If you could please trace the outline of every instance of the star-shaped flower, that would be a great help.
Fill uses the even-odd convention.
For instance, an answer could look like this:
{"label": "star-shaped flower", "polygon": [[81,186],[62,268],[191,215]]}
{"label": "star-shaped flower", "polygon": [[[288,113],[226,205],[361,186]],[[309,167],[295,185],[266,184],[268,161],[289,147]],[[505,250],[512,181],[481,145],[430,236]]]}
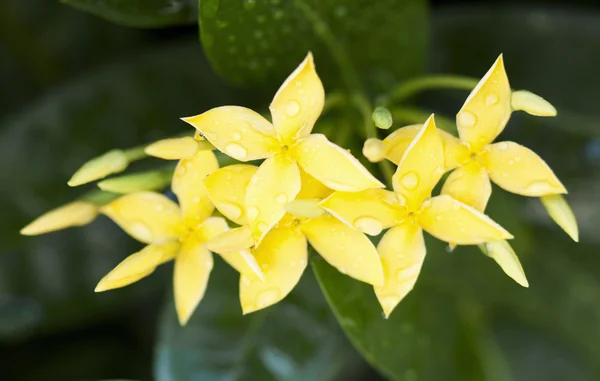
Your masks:
{"label": "star-shaped flower", "polygon": [[[179,205],[160,193],[148,192],[132,193],[119,198],[103,207],[101,211],[109,217],[134,238],[148,245],[140,251],[128,257],[104,277],[96,287],[96,291],[103,291],[129,285],[152,273],[158,265],[174,259],[174,291],[176,308],[180,323],[184,326],[203,297],[213,265],[213,256],[206,246],[206,242],[228,230],[227,222],[221,217],[211,217],[214,207],[208,196],[203,182],[207,175],[218,169],[218,165],[215,155],[210,151],[198,151],[192,158],[180,160],[173,175],[172,190],[177,196]],[[258,278],[262,276],[254,258],[247,251],[223,254],[224,259],[237,270],[241,272],[256,272]]]}
{"label": "star-shaped flower", "polygon": [[[247,190],[245,205],[249,225],[255,240],[258,244],[267,233],[285,214],[285,205],[295,199],[301,187],[300,171],[299,167],[331,189],[347,191],[357,191],[384,186],[374,177],[347,151],[332,143],[323,134],[311,134],[312,129],[323,108],[324,100],[324,89],[315,69],[311,53],[285,81],[275,95],[270,107],[272,123],[250,109],[234,106],[217,107],[199,115],[182,119],[201,132],[206,139],[222,152],[240,161],[266,159],[255,173]],[[241,200],[235,204],[240,207]]]}
{"label": "star-shaped flower", "polygon": [[375,286],[375,293],[387,317],[413,287],[419,274],[426,253],[422,230],[446,242],[454,242],[467,245],[512,238],[512,235],[485,215],[470,206],[459,201],[448,195],[442,195],[431,198],[431,192],[445,171],[443,140],[435,126],[434,119],[432,115],[419,130],[416,136],[411,140],[400,161],[392,179],[394,192],[380,189],[372,189],[357,193],[335,192],[321,203],[322,207],[350,226],[371,235],[376,235],[386,228],[392,228],[385,233],[377,248],[383,265],[385,279],[383,286]]}
{"label": "star-shaped flower", "polygon": [[[262,271],[263,279],[259,279],[256,275],[248,272],[243,273],[240,278],[240,300],[244,314],[267,307],[283,299],[297,284],[307,265],[307,242],[327,261],[342,272],[356,279],[375,285],[381,285],[383,281],[383,273],[380,260],[376,249],[369,239],[362,233],[345,225],[319,207],[318,202],[333,192],[301,169],[302,187],[295,200],[285,205],[288,212],[273,229],[268,232],[260,244],[251,251]],[[211,199],[221,213],[242,226],[225,233],[209,242],[209,246],[213,251],[226,254],[230,252],[248,249],[254,244],[248,222],[247,210],[240,201],[246,199],[245,190],[259,169],[253,165],[239,164],[223,168],[208,176],[205,183]]]}

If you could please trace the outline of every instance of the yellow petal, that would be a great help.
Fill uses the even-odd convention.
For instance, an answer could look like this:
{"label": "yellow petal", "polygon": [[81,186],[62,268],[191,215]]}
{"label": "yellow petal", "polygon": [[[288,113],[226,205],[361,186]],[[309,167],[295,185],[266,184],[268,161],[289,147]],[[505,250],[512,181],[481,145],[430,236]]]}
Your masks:
{"label": "yellow petal", "polygon": [[307,264],[307,244],[306,239],[300,231],[287,227],[277,227],[270,231],[253,253],[264,274],[264,281],[250,278],[243,274],[240,279],[240,298],[242,309],[244,314],[250,313],[272,305],[278,302],[288,295],[298,282]]}
{"label": "yellow petal", "polygon": [[145,147],[144,151],[147,155],[156,157],[167,160],[177,160],[192,157],[198,151],[199,145],[197,141],[192,137],[183,137],[179,138],[173,138],[160,140]]}
{"label": "yellow petal", "polygon": [[182,326],[185,325],[202,299],[204,295],[213,265],[213,259],[212,255],[202,242],[192,235],[183,242],[179,253],[175,259],[174,274],[174,292],[176,309],[179,321]]}
{"label": "yellow petal", "polygon": [[514,142],[501,142],[486,147],[486,151],[480,156],[483,164],[487,169],[490,177],[492,181],[507,191],[521,195],[538,197],[547,195],[567,193],[563,185],[550,168],[539,156],[529,149]]}
{"label": "yellow petal", "polygon": [[301,184],[301,180],[299,170],[297,164],[292,160],[284,155],[278,154],[264,161],[251,179],[250,183],[247,188],[246,202],[249,224],[256,242],[258,245],[266,233],[282,218],[285,213],[285,206],[289,201],[294,200],[300,190]]}
{"label": "yellow petal", "polygon": [[246,189],[252,177],[256,172],[258,167],[252,165],[242,164],[235,164],[222,168],[208,176],[204,182],[210,198],[218,210],[226,217],[237,224],[242,225],[247,224],[246,207],[245,203],[246,197]]}
{"label": "yellow petal", "polygon": [[550,216],[576,243],[579,239],[579,233],[576,219],[570,207],[562,195],[550,195],[548,196],[542,196],[540,199]]}
{"label": "yellow petal", "polygon": [[470,94],[457,115],[457,122],[459,134],[462,141],[468,143],[473,151],[477,152],[490,143],[500,134],[506,125],[512,112],[511,103],[511,88],[505,71],[502,54],[493,65]]}
{"label": "yellow petal", "polygon": [[252,231],[249,226],[245,225],[227,231],[214,237],[206,243],[209,250],[222,255],[224,254],[246,250],[254,246],[255,242],[252,235]]}
{"label": "yellow petal", "polygon": [[461,245],[476,244],[491,241],[507,239],[514,237],[498,224],[485,215],[474,208],[458,201],[447,195],[441,195],[431,199],[420,214],[418,220],[423,229],[435,237],[446,242],[450,242]]}
{"label": "yellow petal", "polygon": [[547,101],[541,97],[535,94],[525,90],[512,92],[511,103],[513,110],[521,110],[526,112],[530,115],[548,117],[552,117],[557,115],[556,109]]}
{"label": "yellow petal", "polygon": [[95,289],[95,293],[126,286],[152,273],[158,265],[174,258],[178,251],[180,246],[178,242],[170,242],[162,245],[148,245],[140,251],[131,255],[124,260],[105,276],[98,284]]}
{"label": "yellow petal", "polygon": [[485,252],[488,256],[495,260],[505,273],[524,288],[529,286],[528,282],[521,264],[515,252],[507,241],[501,240],[503,241],[495,241],[484,243]]}
{"label": "yellow petal", "polygon": [[309,52],[305,59],[285,81],[277,92],[269,108],[271,112],[274,127],[282,142],[286,143],[290,143],[297,139],[307,136],[311,131],[323,108],[325,96],[322,83],[316,72],[312,54]]}
{"label": "yellow petal", "polygon": [[270,156],[279,149],[280,144],[276,137],[274,129],[270,122],[257,113],[247,108],[235,106],[225,106],[214,108],[202,114],[182,119],[196,128],[220,151],[240,161],[248,161],[265,158]]}
{"label": "yellow petal", "polygon": [[225,254],[219,254],[229,265],[241,274],[245,275],[248,279],[259,280],[264,280],[264,276],[260,267],[254,256],[250,250],[240,250],[242,251],[223,253]]}
{"label": "yellow petal", "polygon": [[198,225],[194,231],[198,239],[203,242],[207,242],[224,233],[228,231],[229,227],[226,220],[221,217],[208,217]]}
{"label": "yellow petal", "polygon": [[302,168],[302,169],[331,189],[337,190],[354,192],[372,188],[380,188],[385,186],[378,180],[355,158],[347,151],[336,145],[328,141],[324,135],[320,134],[312,134],[298,142],[293,154]]}
{"label": "yellow petal", "polygon": [[94,220],[98,213],[98,209],[94,204],[83,201],[74,201],[45,213],[20,230],[20,234],[30,236],[37,235],[76,226],[82,226],[88,224]]}
{"label": "yellow petal", "polygon": [[416,225],[408,221],[392,228],[384,235],[377,248],[380,255],[384,273],[384,285],[375,287],[375,293],[386,317],[389,317],[396,306],[413,288],[416,282],[422,266],[426,253],[426,249],[421,229]]}
{"label": "yellow petal", "polygon": [[[386,153],[386,158],[397,165],[401,159],[412,140],[417,134],[422,126],[421,124],[405,126],[395,131],[383,140]],[[438,133],[442,141],[444,149],[444,155],[445,169],[450,170],[469,159],[470,153],[468,147],[461,143],[459,139],[445,131],[438,129]]]}
{"label": "yellow petal", "polygon": [[385,145],[383,141],[376,138],[369,138],[364,142],[362,151],[363,155],[372,163],[380,162],[384,160],[386,156],[386,149]]}
{"label": "yellow petal", "polygon": [[208,175],[218,170],[218,163],[213,151],[198,151],[192,158],[180,160],[174,172],[172,182],[172,190],[177,196],[182,212],[184,219],[191,225],[196,224],[212,214],[214,207],[209,197],[205,186],[204,181]]}
{"label": "yellow petal", "polygon": [[406,211],[397,195],[393,192],[381,189],[371,189],[361,192],[341,192],[337,191],[321,202],[320,206],[326,210],[348,226],[370,235],[378,235],[382,230],[398,224],[406,217]]}
{"label": "yellow petal", "polygon": [[372,242],[363,234],[347,226],[330,215],[304,221],[301,225],[301,230],[306,236],[311,246],[329,263],[343,273],[358,280],[374,285],[383,285],[383,273],[380,259],[376,249]]}
{"label": "yellow petal", "polygon": [[430,197],[432,191],[444,172],[444,153],[442,141],[436,128],[433,114],[427,120],[413,139],[404,154],[392,179],[394,190],[406,199],[409,211],[414,211],[419,210],[423,202]]}
{"label": "yellow petal", "polygon": [[286,204],[285,209],[288,214],[295,217],[312,218],[317,218],[325,214],[325,210],[318,204],[322,199],[313,198],[311,199],[300,199],[294,200]]}
{"label": "yellow petal", "polygon": [[67,184],[72,187],[77,186],[97,180],[101,179],[111,174],[118,173],[126,169],[129,163],[127,156],[123,151],[115,149],[108,152],[87,162],[75,172]]}
{"label": "yellow petal", "polygon": [[461,202],[471,206],[479,211],[484,211],[492,191],[491,184],[486,170],[482,165],[475,161],[471,161],[463,166],[456,169],[449,175],[443,186],[441,193],[451,196]]}
{"label": "yellow petal", "polygon": [[330,188],[328,188],[322,183],[304,171],[305,170],[300,169],[301,183],[301,189],[296,198],[301,199],[309,199],[316,198],[321,199],[326,197],[333,192]]}
{"label": "yellow petal", "polygon": [[132,237],[142,242],[159,244],[170,240],[177,239],[181,233],[182,221],[181,213],[179,207],[172,201],[161,194],[150,192],[140,192],[126,195],[117,199],[103,207],[101,211],[110,218]]}

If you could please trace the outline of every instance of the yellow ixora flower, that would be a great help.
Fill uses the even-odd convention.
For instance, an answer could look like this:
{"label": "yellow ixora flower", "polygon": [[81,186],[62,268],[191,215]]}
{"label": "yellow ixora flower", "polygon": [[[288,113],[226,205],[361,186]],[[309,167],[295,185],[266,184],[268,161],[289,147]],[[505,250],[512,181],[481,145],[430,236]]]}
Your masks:
{"label": "yellow ixora flower", "polygon": [[[296,199],[285,205],[287,213],[265,236],[259,245],[250,250],[262,270],[263,279],[259,279],[256,275],[248,272],[242,273],[240,279],[240,298],[242,309],[245,314],[273,305],[283,299],[297,284],[307,265],[308,256],[307,242],[327,261],[342,272],[356,279],[375,285],[381,285],[383,281],[383,273],[380,260],[375,247],[365,235],[345,225],[319,207],[317,202],[333,192],[301,169],[302,187]],[[247,249],[254,244],[250,228],[246,225],[249,220],[247,210],[240,201],[246,198],[245,190],[259,169],[253,165],[239,164],[223,168],[208,176],[205,182],[210,198],[221,213],[242,227],[233,229],[210,241],[207,247],[216,252],[225,254],[232,251]]]}
{"label": "yellow ixora flower", "polygon": [[255,173],[247,189],[246,200],[236,201],[237,207],[243,203],[247,209],[248,222],[255,240],[258,244],[266,234],[285,214],[285,205],[295,199],[301,187],[300,171],[299,167],[331,189],[347,191],[357,191],[384,186],[374,177],[347,151],[332,143],[323,134],[311,134],[312,129],[323,108],[324,102],[324,91],[321,81],[316,72],[312,54],[309,53],[303,62],[285,81],[275,95],[270,107],[272,123],[250,109],[234,106],[217,107],[197,116],[182,118],[194,127],[220,151],[240,161],[266,159]]}
{"label": "yellow ixora flower", "polygon": [[[126,286],[152,273],[158,265],[174,259],[174,287],[175,303],[179,321],[183,325],[187,322],[204,295],[213,265],[213,256],[206,246],[206,242],[229,229],[226,220],[221,217],[211,217],[214,207],[208,196],[203,182],[207,175],[218,169],[217,159],[211,151],[198,151],[192,158],[180,160],[175,170],[172,181],[172,190],[177,195],[179,206],[162,194],[151,192],[138,192],[123,196],[104,206],[101,211],[113,220],[131,236],[148,245],[140,251],[129,256],[103,278],[96,287],[97,292]],[[252,256],[247,252],[237,252],[224,255],[224,259],[237,270],[241,272],[260,272]]]}
{"label": "yellow ixora flower", "polygon": [[383,237],[377,248],[380,255],[384,271],[384,285],[375,287],[375,293],[387,317],[395,307],[413,288],[422,266],[426,251],[422,230],[444,241],[467,245],[512,238],[511,234],[482,213],[448,195],[442,195],[431,198],[431,192],[445,171],[443,141],[437,129],[432,115],[419,130],[408,146],[398,164],[398,168],[392,179],[394,192],[381,189],[373,189],[356,193],[336,192],[321,202],[321,206],[349,226],[371,235],[376,235],[386,228],[391,228]]}

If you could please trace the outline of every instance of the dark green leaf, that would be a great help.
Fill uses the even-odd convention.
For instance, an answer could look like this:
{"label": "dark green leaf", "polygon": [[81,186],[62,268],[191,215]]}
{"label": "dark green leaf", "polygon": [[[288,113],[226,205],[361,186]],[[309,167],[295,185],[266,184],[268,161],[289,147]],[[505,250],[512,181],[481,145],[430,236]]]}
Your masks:
{"label": "dark green leaf", "polygon": [[197,10],[198,0],[90,0],[60,0],[64,3],[96,15],[116,23],[128,26],[148,28],[164,27],[173,25],[192,24],[197,20]]}
{"label": "dark green leaf", "polygon": [[102,216],[89,227],[59,232],[37,237],[18,236],[20,228],[37,216],[82,194],[85,190],[69,188],[66,183],[71,174],[85,161],[112,148],[124,148],[185,131],[188,127],[177,118],[199,112],[225,101],[228,91],[212,73],[195,42],[191,41],[140,56],[125,63],[113,65],[69,86],[58,89],[21,114],[3,123],[0,129],[0,169],[2,186],[0,190],[0,207],[3,217],[0,221],[0,290],[0,338],[34,334],[37,329],[48,329],[79,324],[88,319],[99,319],[104,315],[122,313],[119,306],[135,305],[132,300],[142,302],[156,293],[160,273],[139,285],[100,294],[93,294],[94,286],[104,274],[139,246]]}
{"label": "dark green leaf", "polygon": [[155,376],[157,381],[218,381],[222,380],[235,381],[249,380],[276,381],[331,380],[343,373],[348,377],[339,379],[349,380],[352,371],[359,369],[362,363],[339,329],[310,272],[306,274],[292,294],[278,304],[263,311],[243,316],[237,295],[238,289],[238,275],[219,260],[212,274],[206,296],[190,321],[185,327],[180,327],[176,317],[172,301],[165,306],[159,333],[159,341],[156,353]]}
{"label": "dark green leaf", "polygon": [[360,81],[371,90],[381,91],[393,84],[416,74],[422,69],[428,30],[427,3],[423,0],[349,0],[341,2],[334,0],[201,0],[200,5],[201,38],[209,58],[216,70],[234,83],[249,84],[268,82],[272,86],[280,83],[302,60],[308,51],[313,51],[319,72],[327,85],[339,85],[341,75],[350,87],[357,87]]}

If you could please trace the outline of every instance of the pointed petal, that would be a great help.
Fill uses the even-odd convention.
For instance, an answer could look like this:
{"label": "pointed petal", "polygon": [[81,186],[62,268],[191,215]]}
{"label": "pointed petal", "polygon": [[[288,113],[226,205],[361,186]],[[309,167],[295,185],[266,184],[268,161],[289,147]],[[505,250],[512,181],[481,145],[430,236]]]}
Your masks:
{"label": "pointed petal", "polygon": [[372,188],[381,188],[385,186],[378,180],[355,158],[347,151],[336,145],[328,141],[324,135],[320,134],[312,134],[298,142],[294,154],[302,169],[331,189],[337,190],[354,192]]}
{"label": "pointed petal", "polygon": [[207,176],[215,171],[219,168],[217,160],[212,151],[198,151],[192,158],[180,160],[174,172],[172,182],[172,190],[177,196],[182,212],[184,219],[191,225],[196,224],[212,214],[214,207],[208,195],[204,182]]}
{"label": "pointed petal", "polygon": [[420,214],[418,220],[423,229],[435,237],[446,242],[451,242],[460,245],[478,244],[485,242],[512,238],[514,237],[498,224],[482,213],[472,207],[458,201],[447,195],[441,195],[431,199]]}
{"label": "pointed petal", "polygon": [[252,178],[247,188],[246,202],[249,224],[256,242],[258,245],[266,233],[282,218],[285,213],[285,204],[294,199],[300,190],[301,184],[301,180],[298,166],[294,161],[283,155],[278,154],[268,159],[263,162]]}
{"label": "pointed petal", "polygon": [[228,231],[229,227],[226,220],[222,217],[209,217],[196,226],[196,228],[194,231],[198,239],[203,242],[207,242],[224,233]]}
{"label": "pointed petal", "polygon": [[249,226],[245,225],[240,227],[229,230],[228,231],[214,237],[206,243],[208,248],[212,251],[221,255],[238,251],[250,249],[255,243],[254,239],[252,235],[252,231]]}
{"label": "pointed petal", "polygon": [[301,224],[301,230],[306,236],[311,246],[329,263],[343,273],[358,280],[374,285],[383,285],[383,272],[380,259],[376,249],[372,242],[363,234],[347,226],[331,216],[325,216],[307,220]]}
{"label": "pointed petal", "polygon": [[485,168],[475,161],[471,161],[463,166],[456,169],[449,175],[442,188],[441,194],[449,195],[457,200],[474,208],[479,211],[483,212],[491,195],[492,190],[491,183]]}
{"label": "pointed petal", "polygon": [[90,160],[83,165],[76,171],[68,182],[69,186],[74,187],[104,178],[112,174],[119,173],[125,170],[129,164],[127,153],[121,150],[115,149]]}
{"label": "pointed petal", "polygon": [[182,245],[179,253],[175,259],[174,274],[174,285],[175,305],[179,321],[182,326],[185,325],[202,299],[204,295],[213,265],[213,259],[212,255],[201,241],[192,235],[185,240]]}
{"label": "pointed petal", "polygon": [[140,251],[131,255],[124,260],[106,275],[98,284],[95,289],[95,293],[126,286],[152,273],[158,265],[174,258],[178,251],[180,246],[178,242],[170,242],[162,245],[148,245]]}
{"label": "pointed petal", "polygon": [[144,151],[147,155],[167,160],[175,160],[193,157],[199,148],[198,142],[193,137],[190,136],[186,137],[165,139],[157,141],[145,147]]}
{"label": "pointed petal", "polygon": [[94,220],[98,213],[98,209],[94,204],[83,201],[74,201],[45,213],[20,230],[20,234],[29,236],[42,234],[71,227],[86,225]]}
{"label": "pointed petal", "polygon": [[501,240],[503,241],[494,241],[483,244],[486,255],[494,259],[506,274],[507,275],[520,285],[524,287],[529,287],[529,284],[527,280],[521,264],[515,252],[507,241]]}
{"label": "pointed petal", "polygon": [[242,274],[240,281],[240,299],[244,315],[267,307],[276,303],[283,299],[298,283],[307,264],[307,240],[299,230],[288,227],[277,227],[270,231],[253,253],[264,274],[264,281],[252,279]]}
{"label": "pointed petal", "polygon": [[416,282],[422,266],[426,253],[426,249],[421,229],[416,225],[410,222],[406,222],[391,229],[384,235],[377,248],[380,255],[384,273],[384,284],[379,287],[375,286],[375,294],[387,318],[392,312],[397,305],[413,288]]}
{"label": "pointed petal", "polygon": [[252,165],[242,164],[234,164],[220,169],[208,176],[204,182],[210,198],[218,210],[227,218],[239,225],[243,225],[247,223],[246,208],[246,189],[252,177],[256,172],[258,167]]}
{"label": "pointed petal", "polygon": [[172,201],[163,195],[152,192],[141,192],[130,194],[123,196],[104,206],[101,211],[110,218],[132,237],[142,242],[159,244],[171,240],[178,239],[181,229],[183,221],[179,207]]}
{"label": "pointed petal", "polygon": [[301,189],[296,198],[299,199],[314,199],[312,198],[322,199],[330,195],[333,191],[318,180],[304,171],[305,170],[300,169],[301,183]]}
{"label": "pointed petal", "polygon": [[521,110],[526,112],[531,115],[546,117],[552,117],[557,115],[557,110],[547,101],[541,97],[531,92],[524,90],[514,91],[511,97],[511,105],[514,110]]}
{"label": "pointed petal", "polygon": [[529,149],[514,142],[501,142],[495,144],[489,145],[481,156],[482,163],[487,169],[490,177],[492,181],[507,191],[521,195],[538,197],[546,195],[568,193],[563,185],[550,168],[539,156]]}
{"label": "pointed petal", "polygon": [[406,211],[396,193],[381,189],[370,189],[362,192],[341,192],[337,191],[321,202],[320,206],[347,225],[362,232],[373,236],[380,234],[382,230],[398,224],[406,217]]}
{"label": "pointed petal", "polygon": [[[422,126],[421,124],[417,124],[404,127],[397,130],[383,140],[386,152],[386,158],[395,164],[398,165],[408,147],[413,139],[417,134]],[[445,169],[450,170],[456,167],[460,164],[468,160],[470,154],[468,148],[461,143],[459,139],[443,130],[438,129],[438,133],[443,142],[444,152]]]}
{"label": "pointed petal", "polygon": [[500,55],[493,65],[470,94],[457,115],[457,122],[460,139],[464,142],[468,143],[473,151],[477,152],[490,143],[500,134],[506,125],[512,112],[511,103],[511,88],[505,71],[502,54]]}
{"label": "pointed petal", "polygon": [[323,109],[325,97],[324,90],[322,83],[316,72],[312,54],[309,52],[304,60],[286,80],[279,89],[269,107],[272,117],[275,129],[282,142],[290,143],[295,140],[309,135],[316,121]]}
{"label": "pointed petal", "polygon": [[279,149],[280,144],[276,138],[275,131],[271,123],[257,113],[247,108],[235,106],[225,106],[214,108],[200,115],[181,119],[193,126],[198,130],[220,151],[240,161],[250,161],[269,157]]}
{"label": "pointed petal", "polygon": [[552,219],[577,243],[579,239],[579,235],[577,222],[574,213],[562,195],[550,195],[548,196],[542,196],[540,199],[543,205]]}
{"label": "pointed petal", "polygon": [[395,191],[403,196],[406,200],[409,211],[415,211],[419,209],[424,201],[430,197],[432,191],[444,172],[444,153],[442,141],[436,128],[433,114],[427,120],[413,139],[404,154],[392,179],[393,187]]}

